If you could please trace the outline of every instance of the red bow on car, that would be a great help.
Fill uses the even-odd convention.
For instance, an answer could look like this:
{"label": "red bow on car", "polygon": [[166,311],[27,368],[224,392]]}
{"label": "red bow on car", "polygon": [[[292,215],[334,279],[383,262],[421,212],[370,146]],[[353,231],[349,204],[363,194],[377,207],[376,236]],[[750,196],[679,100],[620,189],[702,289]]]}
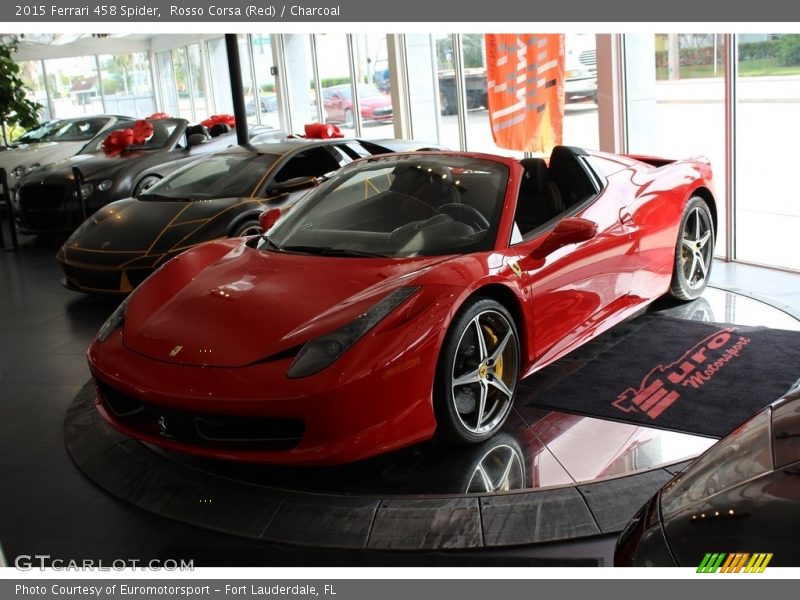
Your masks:
{"label": "red bow on car", "polygon": [[200,123],[207,128],[211,128],[214,125],[219,124],[223,124],[227,125],[232,128],[236,127],[235,126],[235,116],[228,114],[223,114],[219,115],[213,115]]}
{"label": "red bow on car", "polygon": [[102,145],[103,149],[107,155],[114,156],[119,154],[132,144],[134,134],[133,129],[114,130],[106,137]]}
{"label": "red bow on car", "polygon": [[129,128],[112,131],[105,139],[102,145],[103,149],[108,156],[115,156],[121,153],[131,145],[143,145],[153,134],[154,129],[152,124],[146,120],[137,120],[133,128]]}
{"label": "red bow on car", "polygon": [[305,138],[316,139],[322,139],[343,138],[344,134],[340,130],[338,126],[329,124],[317,123],[311,123],[304,126],[305,132]]}
{"label": "red bow on car", "polygon": [[148,120],[139,120],[135,122],[133,129],[133,138],[132,143],[138,145],[144,144],[146,140],[152,136],[154,131],[153,125]]}

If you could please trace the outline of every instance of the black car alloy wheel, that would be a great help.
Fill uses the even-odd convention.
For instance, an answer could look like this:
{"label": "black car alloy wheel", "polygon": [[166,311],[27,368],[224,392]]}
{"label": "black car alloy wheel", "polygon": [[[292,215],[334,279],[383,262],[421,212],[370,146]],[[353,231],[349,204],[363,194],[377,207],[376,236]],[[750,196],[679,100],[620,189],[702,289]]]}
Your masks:
{"label": "black car alloy wheel", "polygon": [[512,408],[519,371],[519,344],[514,320],[504,306],[493,300],[484,298],[472,301],[461,310],[447,333],[438,365],[434,404],[440,436],[452,441],[474,443],[487,439],[499,431]]}

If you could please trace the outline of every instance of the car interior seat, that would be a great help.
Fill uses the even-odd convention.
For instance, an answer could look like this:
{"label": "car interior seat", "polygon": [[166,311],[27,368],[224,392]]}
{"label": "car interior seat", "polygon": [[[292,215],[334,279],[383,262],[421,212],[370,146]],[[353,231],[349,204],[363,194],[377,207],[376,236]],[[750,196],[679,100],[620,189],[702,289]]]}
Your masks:
{"label": "car interior seat", "polygon": [[156,148],[164,145],[168,139],[170,134],[165,124],[156,120],[151,122],[153,129],[153,134],[147,141],[145,145]]}
{"label": "car interior seat", "polygon": [[574,149],[566,146],[555,146],[552,151],[549,166],[550,179],[558,187],[566,209],[571,208],[594,195],[596,191],[588,175],[579,162]]}
{"label": "car interior seat", "polygon": [[434,210],[438,210],[442,205],[459,201],[458,189],[454,186],[450,172],[446,167],[430,162],[414,162],[398,165],[393,172],[394,177],[389,190],[395,192],[414,197],[426,203]]}
{"label": "car interior seat", "polygon": [[204,143],[206,141],[211,138],[208,128],[200,123],[186,128],[185,135],[188,145],[192,146]]}
{"label": "car interior seat", "polygon": [[80,125],[79,128],[85,136],[89,136],[94,137],[100,130],[103,124],[97,120],[89,120]]}
{"label": "car interior seat", "polygon": [[209,139],[210,135],[208,128],[201,124],[195,124],[197,125],[188,126],[185,131],[187,138],[192,135],[197,134],[201,134],[205,137]]}
{"label": "car interior seat", "polygon": [[527,158],[519,161],[524,170],[516,208],[515,219],[523,235],[529,231],[543,224],[564,212],[566,208],[558,187],[551,179],[547,163],[542,158]]}
{"label": "car interior seat", "polygon": [[217,137],[226,133],[230,132],[232,129],[228,124],[224,123],[216,123],[209,128],[209,133],[212,138]]}

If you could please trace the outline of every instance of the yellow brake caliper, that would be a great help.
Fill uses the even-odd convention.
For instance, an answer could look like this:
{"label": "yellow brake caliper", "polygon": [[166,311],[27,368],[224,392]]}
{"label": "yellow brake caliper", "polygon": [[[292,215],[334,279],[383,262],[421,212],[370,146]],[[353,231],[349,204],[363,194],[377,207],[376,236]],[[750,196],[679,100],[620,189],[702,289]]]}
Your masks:
{"label": "yellow brake caliper", "polygon": [[[483,330],[488,337],[491,343],[490,345],[494,348],[497,344],[499,339],[490,327],[486,325],[481,325]],[[502,353],[498,358],[494,366],[494,372],[498,378],[502,379],[503,371],[503,358]]]}

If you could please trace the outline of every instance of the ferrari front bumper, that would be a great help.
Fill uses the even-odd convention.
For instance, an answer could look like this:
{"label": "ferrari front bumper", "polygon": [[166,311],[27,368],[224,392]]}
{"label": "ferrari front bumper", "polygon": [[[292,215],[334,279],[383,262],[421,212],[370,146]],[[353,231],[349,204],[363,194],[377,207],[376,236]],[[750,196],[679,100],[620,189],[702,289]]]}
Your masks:
{"label": "ferrari front bumper", "polygon": [[120,330],[103,343],[95,342],[88,352],[90,369],[96,381],[98,410],[116,429],[132,437],[170,449],[212,458],[279,464],[333,464],[350,462],[432,438],[435,428],[431,396],[439,344],[434,323],[429,332],[420,332],[415,342],[394,332],[370,333],[331,366],[315,375],[298,379],[286,378],[293,355],[240,367],[215,367],[177,364],[147,357],[125,348]]}

